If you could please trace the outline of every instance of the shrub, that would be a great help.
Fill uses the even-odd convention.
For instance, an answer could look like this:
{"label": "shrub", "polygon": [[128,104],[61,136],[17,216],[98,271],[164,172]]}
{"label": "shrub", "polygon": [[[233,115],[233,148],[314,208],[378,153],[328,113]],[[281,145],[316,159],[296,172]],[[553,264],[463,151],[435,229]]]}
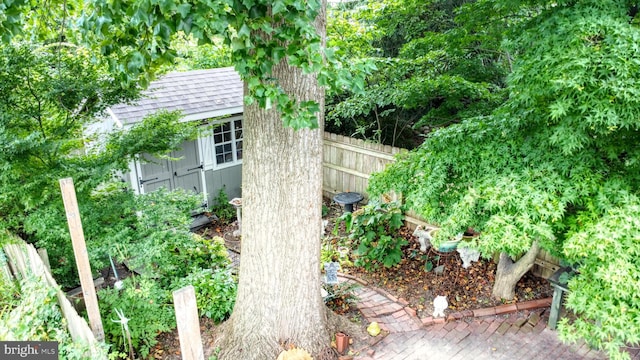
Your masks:
{"label": "shrub", "polygon": [[[86,359],[91,352],[88,345],[73,342],[67,330],[67,326],[57,302],[56,289],[46,284],[38,277],[30,276],[21,279],[18,284],[10,281],[0,274],[1,288],[6,291],[9,286],[13,295],[0,315],[0,341],[26,340],[35,341],[58,341],[59,345],[58,351],[61,359],[77,360]],[[106,358],[106,349],[97,345],[93,353],[93,357]]]}
{"label": "shrub", "polygon": [[229,203],[229,199],[224,186],[219,190],[217,197],[213,201],[214,205],[209,210],[218,217],[219,221],[226,224],[231,223],[235,219],[236,215],[236,211],[234,206]]}
{"label": "shrub", "polygon": [[229,269],[198,269],[177,283],[177,289],[191,284],[195,288],[197,305],[201,316],[205,316],[212,319],[217,323],[221,322],[227,319],[232,312],[235,302],[237,291],[237,285],[236,281],[232,276]]}
{"label": "shrub", "polygon": [[348,212],[342,215],[336,225],[336,230],[342,220],[346,225],[346,230],[350,233],[349,237],[353,240],[353,246],[357,246],[355,252],[356,256],[355,265],[363,267],[368,271],[378,268],[381,264],[388,268],[399,263],[402,257],[401,247],[408,243],[403,237],[395,237],[396,232],[403,226],[404,215],[400,206],[396,202],[386,203],[373,201],[353,213]]}
{"label": "shrub", "polygon": [[157,342],[156,338],[159,333],[169,331],[176,327],[174,311],[169,301],[171,294],[166,290],[162,289],[156,281],[143,276],[132,276],[123,280],[123,288],[119,290],[112,288],[100,289],[98,294],[106,341],[116,347],[111,351],[121,351],[128,353],[129,345],[119,320],[118,312],[122,312],[127,319],[133,348],[142,358],[146,358],[153,347]]}

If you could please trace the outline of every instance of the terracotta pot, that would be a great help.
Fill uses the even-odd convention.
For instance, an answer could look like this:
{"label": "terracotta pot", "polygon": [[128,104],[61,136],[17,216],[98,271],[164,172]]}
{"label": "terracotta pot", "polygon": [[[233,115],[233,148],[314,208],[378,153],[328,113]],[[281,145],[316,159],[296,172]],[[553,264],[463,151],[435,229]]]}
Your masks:
{"label": "terracotta pot", "polygon": [[343,333],[336,333],[336,346],[338,353],[343,354],[347,349],[349,345],[349,336]]}

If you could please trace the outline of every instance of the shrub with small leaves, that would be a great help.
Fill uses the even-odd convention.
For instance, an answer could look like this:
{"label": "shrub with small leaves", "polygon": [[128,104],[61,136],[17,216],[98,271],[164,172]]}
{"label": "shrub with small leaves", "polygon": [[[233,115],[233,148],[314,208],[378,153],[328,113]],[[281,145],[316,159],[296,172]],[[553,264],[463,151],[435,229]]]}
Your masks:
{"label": "shrub with small leaves", "polygon": [[237,281],[231,274],[230,269],[198,269],[193,272],[176,284],[177,289],[191,284],[195,288],[196,296],[197,306],[201,316],[205,316],[212,319],[217,323],[221,322],[227,319],[232,312],[235,302],[237,291]]}

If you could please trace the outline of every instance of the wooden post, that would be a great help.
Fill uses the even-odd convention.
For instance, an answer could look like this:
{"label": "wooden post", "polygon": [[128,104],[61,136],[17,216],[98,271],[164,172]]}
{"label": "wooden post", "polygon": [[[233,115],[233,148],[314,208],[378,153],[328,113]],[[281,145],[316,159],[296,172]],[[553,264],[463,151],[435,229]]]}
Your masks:
{"label": "wooden post", "polygon": [[50,274],[51,272],[51,268],[47,250],[44,248],[40,248],[36,250],[46,268],[49,272]]}
{"label": "wooden post", "polygon": [[72,178],[66,178],[59,180],[70,233],[80,280],[83,291],[83,296],[85,303],[91,328],[97,340],[104,341],[104,332],[99,310],[95,288],[87,252],[77,201],[74,184]]}
{"label": "wooden post", "polygon": [[197,307],[194,287],[190,285],[173,292],[174,305],[181,350],[183,360],[204,360],[203,346],[202,345]]}

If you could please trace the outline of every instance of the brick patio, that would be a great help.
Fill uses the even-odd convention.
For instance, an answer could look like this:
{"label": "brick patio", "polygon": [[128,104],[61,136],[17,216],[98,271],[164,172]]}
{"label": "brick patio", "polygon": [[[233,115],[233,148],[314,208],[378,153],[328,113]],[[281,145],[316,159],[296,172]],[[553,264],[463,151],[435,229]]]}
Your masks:
{"label": "brick patio", "polygon": [[[376,321],[385,332],[370,341],[371,346],[353,357],[345,356],[340,359],[369,360],[422,360],[426,359],[445,360],[483,360],[487,359],[530,360],[560,359],[564,360],[591,359],[608,359],[603,353],[592,350],[584,343],[568,345],[561,342],[554,331],[546,328],[550,299],[544,299],[513,305],[506,305],[490,308],[451,314],[446,319],[418,318],[414,309],[409,308],[407,302],[394,297],[379,289],[375,289],[364,282],[359,281],[363,286],[358,289],[358,307],[368,322]],[[629,352],[633,360],[640,360],[640,349],[631,349]],[[358,281],[350,276],[343,276],[341,281]]]}

